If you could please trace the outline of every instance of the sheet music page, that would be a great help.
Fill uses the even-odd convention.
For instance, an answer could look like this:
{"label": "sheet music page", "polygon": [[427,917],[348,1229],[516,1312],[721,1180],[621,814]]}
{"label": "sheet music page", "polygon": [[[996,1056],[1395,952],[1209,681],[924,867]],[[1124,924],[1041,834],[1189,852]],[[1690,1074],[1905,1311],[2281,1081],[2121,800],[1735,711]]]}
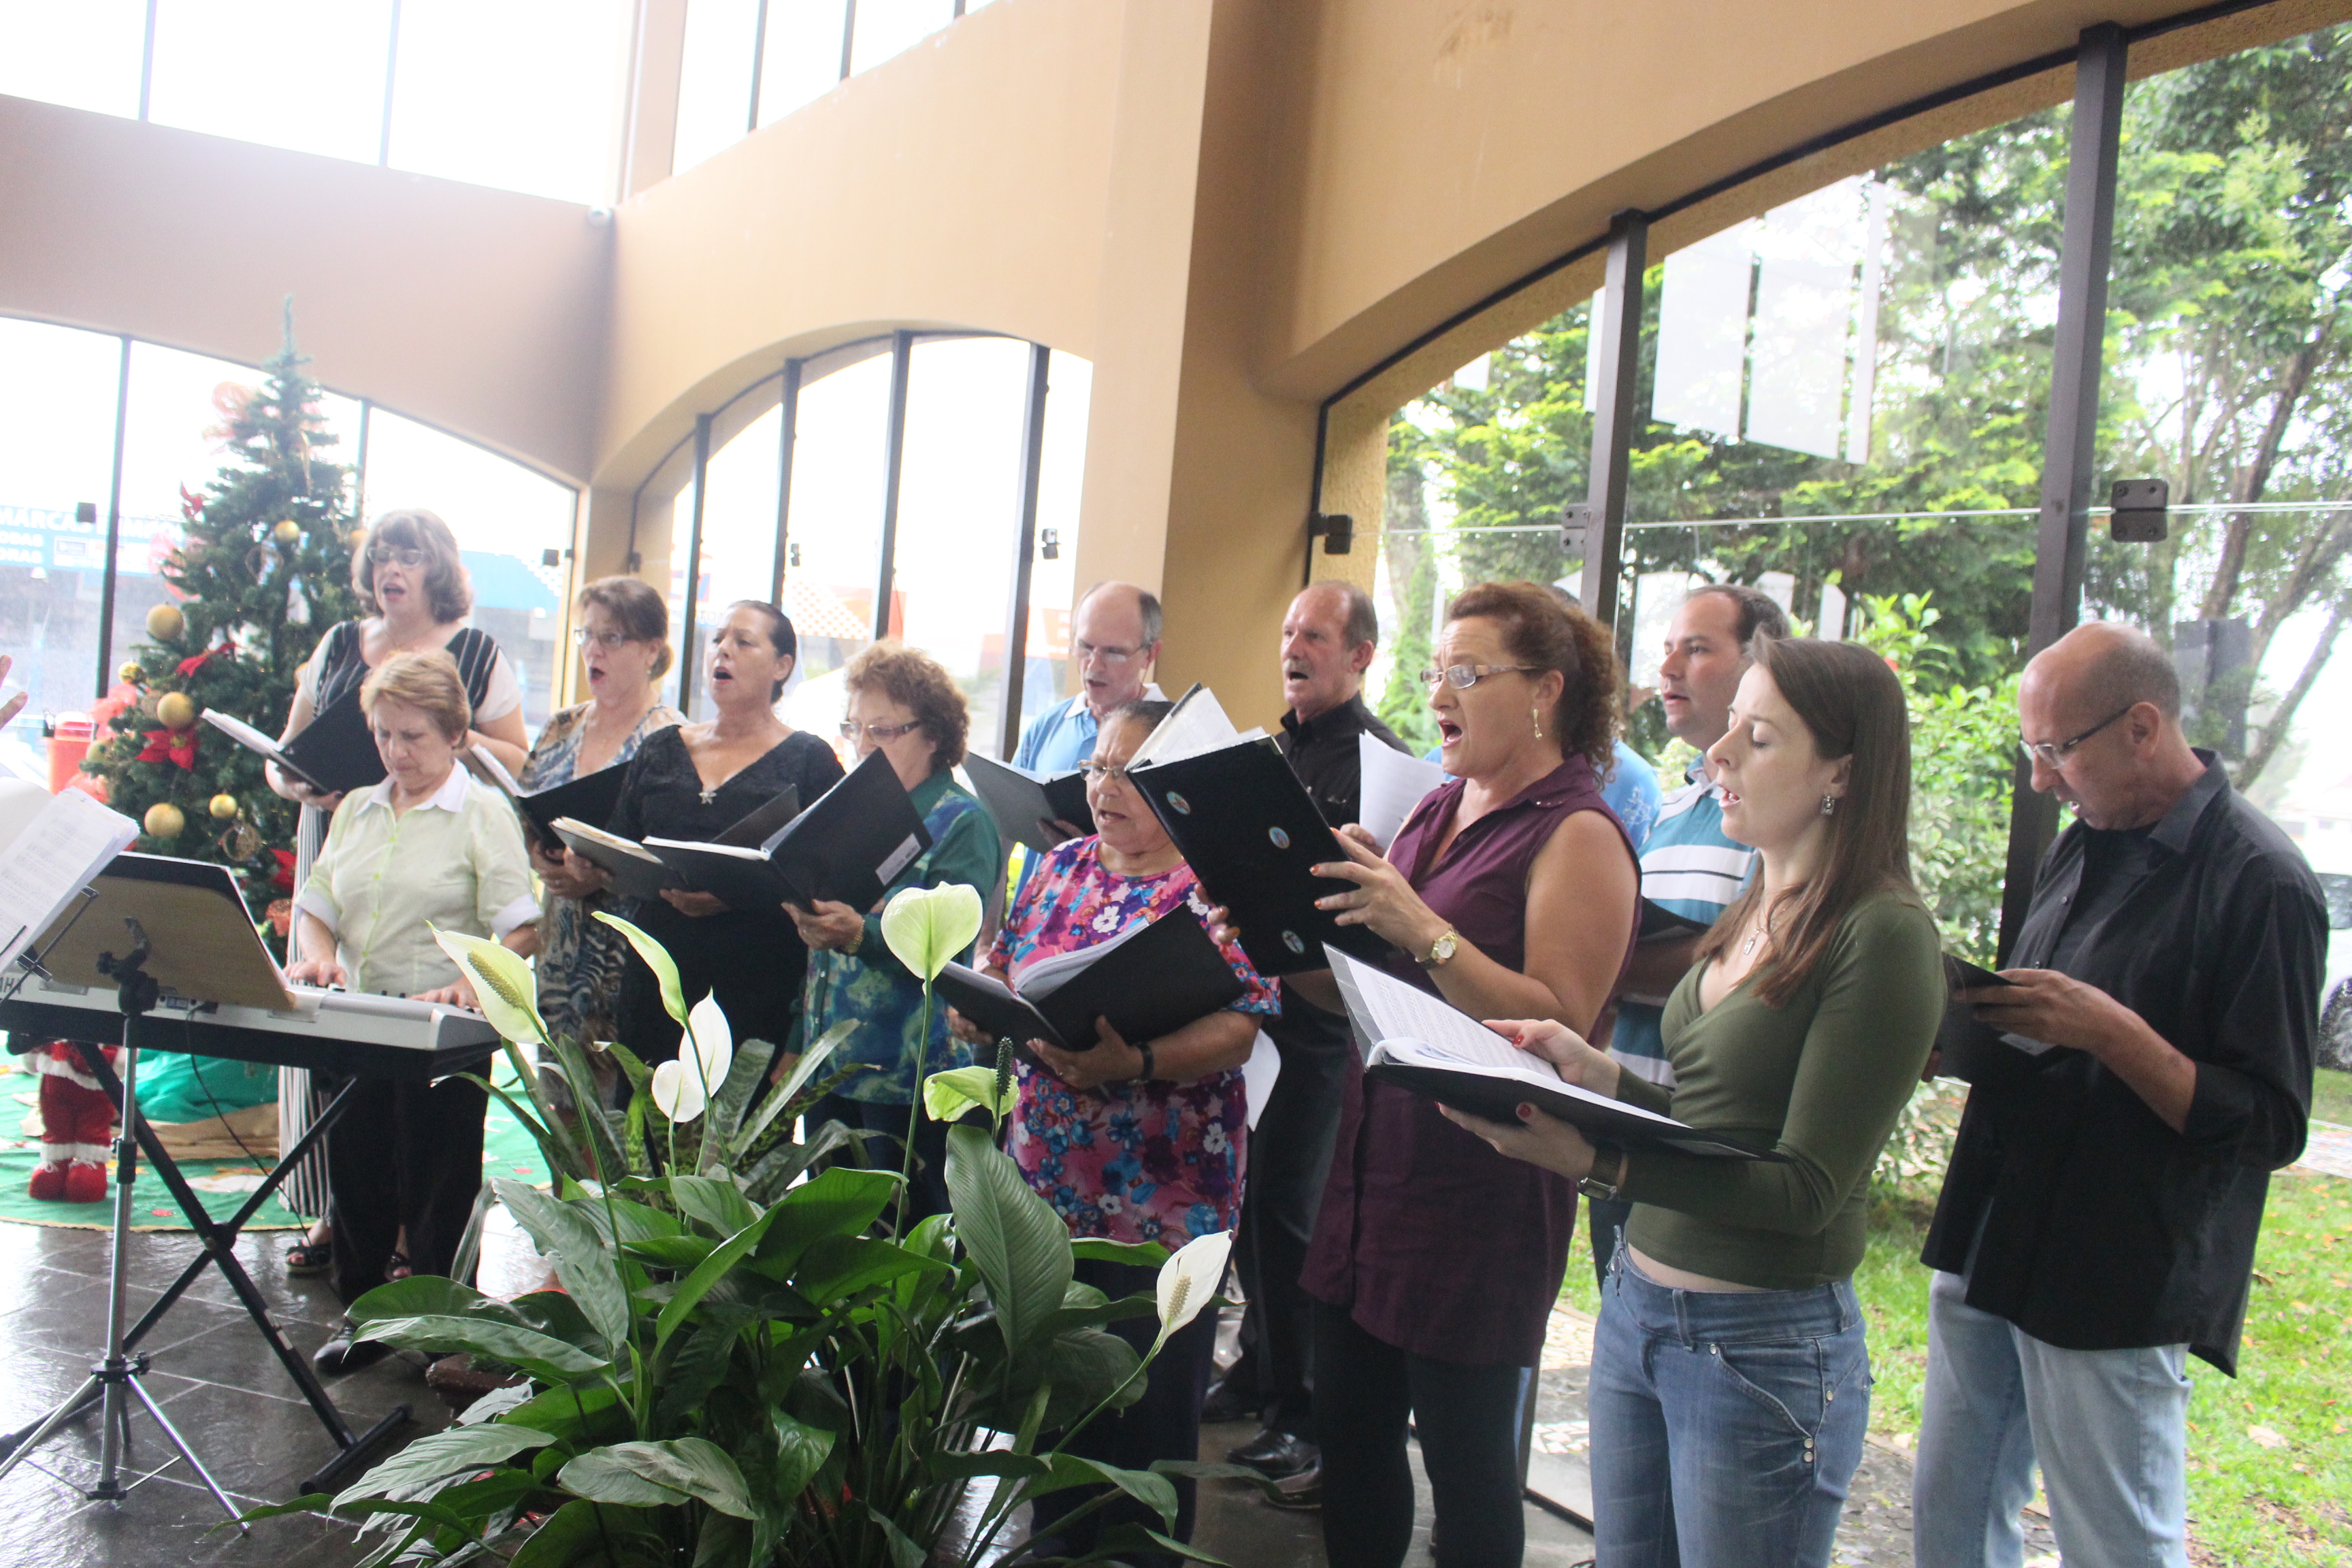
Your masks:
{"label": "sheet music page", "polygon": [[1440,998],[1327,946],[1335,972],[1346,974],[1370,1017],[1372,1034],[1380,1042],[1410,1041],[1438,1049],[1453,1058],[1561,1083],[1556,1067],[1518,1048]]}
{"label": "sheet music page", "polygon": [[1196,684],[1180,699],[1176,707],[1136,751],[1129,764],[1131,769],[1188,758],[1228,746],[1244,739],[1208,688]]}
{"label": "sheet music page", "polygon": [[1444,784],[1444,770],[1438,765],[1393,749],[1368,731],[1359,735],[1360,786],[1360,822],[1385,851],[1412,812],[1427,795]]}
{"label": "sheet music page", "polygon": [[478,774],[511,799],[520,799],[525,792],[499,759],[486,747],[478,743],[469,748],[469,763]]}
{"label": "sheet music page", "polygon": [[5,973],[28,945],[44,934],[72,899],[139,834],[138,825],[79,791],[69,788],[53,796],[0,857],[0,973]]}
{"label": "sheet music page", "polygon": [[277,757],[278,750],[276,740],[234,716],[213,710],[206,710],[202,716],[203,720],[247,748],[273,760]]}
{"label": "sheet music page", "polygon": [[1024,967],[1018,978],[1017,992],[1034,1003],[1053,994],[1061,985],[1151,927],[1153,921],[1139,921],[1108,941],[1032,962]]}

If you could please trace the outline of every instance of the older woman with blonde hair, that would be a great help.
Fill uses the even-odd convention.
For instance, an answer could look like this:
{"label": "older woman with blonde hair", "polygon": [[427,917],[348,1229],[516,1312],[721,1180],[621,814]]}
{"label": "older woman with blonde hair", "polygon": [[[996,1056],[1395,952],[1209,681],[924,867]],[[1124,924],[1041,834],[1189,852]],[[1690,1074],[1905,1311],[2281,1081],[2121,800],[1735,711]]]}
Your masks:
{"label": "older woman with blonde hair", "polygon": [[[472,606],[472,590],[454,533],[443,520],[427,510],[399,510],[378,514],[352,552],[351,579],[365,616],[330,627],[298,673],[297,689],[280,742],[289,742],[324,710],[362,686],[372,673],[397,653],[443,651],[454,662],[471,716],[461,746],[482,743],[511,771],[525,767],[527,741],[520,681],[493,638],[464,623]],[[270,764],[264,772],[270,789],[302,806],[297,836],[294,886],[303,888],[341,796],[320,794]],[[323,1103],[305,1069],[286,1068],[279,1075],[280,1144],[289,1148],[300,1138]],[[303,1161],[279,1192],[291,1211],[316,1220],[330,1204],[322,1159]],[[323,1221],[287,1253],[289,1274],[326,1273],[331,1260]]]}
{"label": "older woman with blonde hair", "polygon": [[[457,664],[443,651],[394,653],[368,676],[360,695],[388,775],[379,785],[344,796],[297,905],[291,982],[472,1005],[458,969],[434,940],[436,928],[493,940],[527,957],[538,950],[536,903],[518,817],[500,795],[476,781],[457,761],[472,717]],[[334,1286],[346,1303],[394,1277],[449,1272],[479,1189],[486,1092],[460,1076],[427,1083],[359,1077],[352,1106],[328,1139]],[[383,1347],[344,1333],[315,1358],[327,1373],[353,1370],[384,1354]]]}
{"label": "older woman with blonde hair", "polygon": [[811,1124],[830,1121],[915,1142],[916,1173],[910,1218],[945,1211],[945,1124],[914,1113],[924,1073],[971,1063],[970,1048],[950,1036],[946,1007],[935,1006],[924,1030],[921,982],[897,960],[882,938],[878,911],[901,889],[962,882],[988,895],[1003,868],[998,827],[978,800],[955,782],[951,769],[965,756],[970,723],[966,700],[947,671],[925,652],[885,641],[858,653],[844,672],[850,702],[841,732],[863,756],[882,752],[924,821],[932,846],[902,869],[872,910],[821,900],[811,912],[788,910],[811,953],[800,1034],[810,1041],[841,1021],[862,1026],[839,1053],[835,1065],[865,1066],[811,1110]]}

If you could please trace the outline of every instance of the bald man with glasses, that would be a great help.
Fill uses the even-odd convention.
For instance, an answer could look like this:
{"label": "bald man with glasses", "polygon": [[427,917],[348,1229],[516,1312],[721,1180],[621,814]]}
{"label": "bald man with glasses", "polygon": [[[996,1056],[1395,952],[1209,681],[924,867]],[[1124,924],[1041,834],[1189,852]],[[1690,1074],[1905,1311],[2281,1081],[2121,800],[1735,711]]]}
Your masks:
{"label": "bald man with glasses", "polygon": [[2189,1354],[2233,1376],[2269,1173],[2296,1160],[2305,1143],[2327,926],[2320,888],[2299,851],[2182,732],[2179,686],[2168,655],[2141,631],[2093,623],[2075,629],[2030,663],[2018,696],[2032,788],[2057,796],[2076,816],[2044,856],[2006,980],[1957,996],[2018,1053],[1972,1088],[1922,1259],[1932,1268],[1929,1360],[1915,1481],[1915,1560],[1920,1568],[2015,1568],[2023,1559],[2019,1519],[2039,1459],[2063,1558],[2070,1568],[2185,1565],[2185,1447]]}
{"label": "bald man with glasses", "polygon": [[1148,677],[1160,651],[1162,613],[1160,600],[1149,591],[1129,583],[1104,582],[1086,591],[1073,615],[1071,661],[1080,681],[1080,689],[1029,722],[1014,757],[1015,766],[1044,773],[1063,773],[1080,767],[1092,754],[1099,721],[1126,702],[1161,695]]}

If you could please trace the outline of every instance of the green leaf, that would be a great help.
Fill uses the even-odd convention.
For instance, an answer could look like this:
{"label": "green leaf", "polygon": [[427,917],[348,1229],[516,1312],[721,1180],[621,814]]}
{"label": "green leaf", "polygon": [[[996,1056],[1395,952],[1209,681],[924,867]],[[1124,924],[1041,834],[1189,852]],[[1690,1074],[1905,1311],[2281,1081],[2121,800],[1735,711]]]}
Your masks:
{"label": "green leaf", "polygon": [[669,1561],[666,1542],[646,1516],[632,1509],[577,1500],[563,1504],[524,1542],[506,1568],[634,1568],[637,1564],[656,1565]]}
{"label": "green leaf", "polygon": [[738,1043],[725,1079],[712,1099],[709,1119],[710,1139],[707,1147],[717,1151],[737,1131],[756,1090],[763,1079],[778,1048],[771,1042],[755,1039]]}
{"label": "green leaf", "polygon": [[983,1129],[958,1125],[948,1130],[947,1179],[957,1233],[983,1279],[1009,1353],[1017,1354],[1048,1330],[1074,1275],[1067,1229],[1050,1205],[1030,1188],[1012,1158],[995,1147]]}
{"label": "green leaf", "polygon": [[621,1249],[625,1256],[656,1268],[680,1272],[689,1271],[706,1258],[719,1243],[710,1237],[680,1236],[649,1238],[625,1243]]}
{"label": "green leaf", "polygon": [[422,1436],[375,1467],[333,1500],[336,1510],[361,1500],[380,1498],[411,1501],[430,1494],[436,1483],[499,1464],[517,1454],[552,1443],[551,1436],[508,1421],[476,1426],[454,1427]]}
{"label": "green leaf", "polygon": [[670,1193],[682,1213],[707,1225],[719,1237],[735,1234],[757,1217],[759,1210],[747,1200],[731,1179],[692,1175],[677,1175],[669,1179]]}
{"label": "green leaf", "polygon": [[882,1511],[869,1503],[865,1506],[870,1518],[881,1531],[889,1558],[890,1568],[924,1568],[927,1553]]}
{"label": "green leaf", "polygon": [[951,1481],[983,1477],[1024,1479],[1046,1475],[1050,1468],[1044,1458],[1003,1449],[971,1452],[935,1452],[924,1458],[925,1475],[937,1481]]}
{"label": "green leaf", "polygon": [[743,1478],[734,1461],[716,1445],[697,1436],[662,1441],[624,1443],[593,1450],[571,1460],[558,1474],[561,1483],[579,1495],[594,1500],[646,1506],[698,1500],[724,1514],[749,1521],[752,1509]]}
{"label": "green leaf", "polygon": [[373,1288],[350,1305],[345,1313],[354,1325],[363,1328],[373,1321],[425,1316],[471,1317],[525,1327],[523,1320],[508,1306],[467,1285],[442,1277],[417,1275]]}
{"label": "green leaf", "polygon": [[478,1396],[455,1417],[455,1425],[468,1426],[482,1424],[518,1409],[534,1396],[534,1390],[529,1383],[519,1383],[508,1386],[494,1388]]}
{"label": "green leaf", "polygon": [[777,1495],[787,1500],[795,1497],[817,1476],[837,1440],[835,1433],[796,1418],[781,1408],[772,1408],[769,1413],[778,1447],[774,1481]]}
{"label": "green leaf", "polygon": [[499,1196],[537,1244],[539,1252],[553,1260],[561,1281],[605,1342],[607,1356],[618,1361],[629,1343],[634,1315],[616,1258],[581,1208],[589,1200],[562,1201],[520,1183],[501,1179],[493,1183]]}
{"label": "green leaf", "polygon": [[924,1106],[933,1121],[952,1121],[974,1106],[990,1113],[993,1119],[1008,1113],[1015,1095],[1009,1091],[1000,1100],[997,1075],[991,1068],[967,1067],[933,1073],[923,1081]]}
{"label": "green leaf", "polygon": [[656,978],[666,1013],[682,1027],[687,1024],[688,1013],[677,966],[661,942],[642,929],[609,912],[597,910],[593,917],[619,931]]}
{"label": "green leaf", "polygon": [[1074,1258],[1157,1268],[1165,1264],[1171,1255],[1165,1247],[1154,1242],[1122,1242],[1098,1238],[1079,1238],[1071,1242]]}
{"label": "green leaf", "polygon": [[546,1390],[537,1394],[507,1414],[506,1420],[552,1434],[563,1441],[578,1444],[592,1441],[601,1433],[610,1433],[621,1415],[622,1395],[609,1384],[600,1381]]}
{"label": "green leaf", "polygon": [[563,1341],[530,1329],[484,1319],[433,1316],[373,1321],[368,1327],[368,1337],[399,1347],[447,1354],[461,1351],[507,1363],[548,1384],[561,1384],[572,1377],[604,1369],[610,1363]]}
{"label": "green leaf", "polygon": [[750,1124],[736,1134],[729,1148],[730,1161],[739,1160],[777,1117],[793,1107],[798,1096],[822,1066],[827,1062],[836,1048],[854,1035],[858,1026],[852,1021],[835,1025],[805,1049],[783,1082],[772,1088]]}
{"label": "green leaf", "polygon": [[860,1235],[871,1226],[898,1190],[898,1173],[835,1166],[787,1194],[774,1208],[782,1219],[761,1249],[763,1260],[790,1269],[808,1247],[822,1237]]}
{"label": "green leaf", "polygon": [[793,1277],[795,1288],[811,1301],[823,1308],[872,1287],[914,1274],[951,1275],[950,1266],[882,1240],[835,1235],[820,1238],[803,1253]]}
{"label": "green leaf", "polygon": [[1102,1461],[1066,1453],[1055,1453],[1048,1460],[1052,1479],[1061,1485],[1108,1482],[1155,1512],[1172,1528],[1180,1500],[1172,1482],[1167,1477],[1146,1470],[1125,1469]]}
{"label": "green leaf", "polygon": [[751,1253],[784,1209],[781,1204],[766,1212],[730,1237],[680,1282],[656,1322],[655,1348],[657,1352],[697,1306],[740,1260]]}
{"label": "green leaf", "polygon": [[658,1418],[665,1423],[681,1426],[727,1377],[735,1344],[742,1331],[743,1317],[740,1313],[704,1323],[685,1336],[657,1383],[660,1392]]}

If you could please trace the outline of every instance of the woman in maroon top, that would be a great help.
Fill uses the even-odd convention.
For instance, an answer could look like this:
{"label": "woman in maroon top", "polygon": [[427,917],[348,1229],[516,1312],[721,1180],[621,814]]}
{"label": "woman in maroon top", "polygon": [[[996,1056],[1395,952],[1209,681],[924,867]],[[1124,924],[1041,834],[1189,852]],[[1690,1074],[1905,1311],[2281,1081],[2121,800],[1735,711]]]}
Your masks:
{"label": "woman in maroon top", "polygon": [[[1524,1543],[1518,1468],[1518,1404],[1563,1278],[1578,1193],[1566,1178],[1502,1156],[1410,1091],[1364,1080],[1358,1068],[1347,1082],[1341,1124],[1302,1285],[1317,1300],[1314,1400],[1322,1448],[1325,1538],[1331,1568],[1395,1568],[1409,1549],[1413,1495],[1405,1447],[1408,1418],[1418,1435],[1444,1534],[1444,1562],[1502,1568],[1519,1563]],[[1605,632],[1545,588],[1526,583],[1474,586],[1454,600],[1427,680],[1450,781],[1409,816],[1384,861],[1358,838],[1342,837],[1350,861],[1317,869],[1359,886],[1322,900],[1402,950],[1391,968],[1477,1018],[1549,1017],[1583,1031],[1595,1022],[1631,952],[1637,923],[1638,872],[1633,846],[1601,798],[1596,770],[1611,756],[1617,715],[1617,664]],[[1323,1004],[1339,1005],[1328,972],[1305,979],[1332,993]]]}

